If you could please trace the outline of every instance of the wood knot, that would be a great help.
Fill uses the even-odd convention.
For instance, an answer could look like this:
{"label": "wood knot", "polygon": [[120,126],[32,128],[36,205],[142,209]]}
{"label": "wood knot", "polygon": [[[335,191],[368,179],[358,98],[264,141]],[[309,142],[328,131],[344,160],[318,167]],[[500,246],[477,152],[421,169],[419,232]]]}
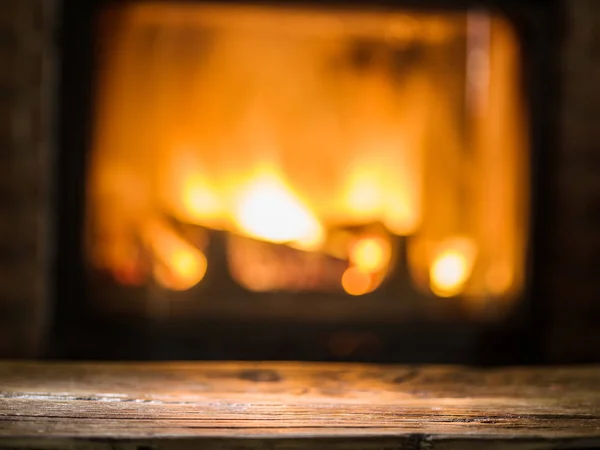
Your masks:
{"label": "wood knot", "polygon": [[241,379],[254,382],[277,382],[281,381],[281,377],[276,371],[272,370],[248,370],[241,372],[240,377]]}

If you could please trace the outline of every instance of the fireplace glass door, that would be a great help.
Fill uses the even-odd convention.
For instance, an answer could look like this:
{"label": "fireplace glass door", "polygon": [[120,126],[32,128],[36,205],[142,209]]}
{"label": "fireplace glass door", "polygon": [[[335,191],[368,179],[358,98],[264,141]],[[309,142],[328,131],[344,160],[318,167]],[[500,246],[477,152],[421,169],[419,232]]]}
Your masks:
{"label": "fireplace glass door", "polygon": [[95,89],[92,145],[87,170],[85,233],[88,300],[99,312],[192,321],[246,320],[337,323],[363,321],[394,323],[456,321],[495,322],[506,316],[522,297],[525,278],[529,201],[529,139],[523,92],[519,41],[509,21],[492,12],[290,6],[188,2],[135,2],[104,10],[98,27],[98,73]]}

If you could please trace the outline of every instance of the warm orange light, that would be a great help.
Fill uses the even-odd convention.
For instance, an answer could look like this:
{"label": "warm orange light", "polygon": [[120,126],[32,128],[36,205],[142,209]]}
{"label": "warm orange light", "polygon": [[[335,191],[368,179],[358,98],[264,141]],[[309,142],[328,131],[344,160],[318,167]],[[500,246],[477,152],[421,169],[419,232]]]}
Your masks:
{"label": "warm orange light", "polygon": [[372,291],[372,276],[369,274],[362,271],[356,267],[349,267],[344,273],[341,281],[343,289],[350,295],[358,296],[366,294]]}
{"label": "warm orange light", "polygon": [[131,241],[122,237],[121,239],[117,238],[114,246],[107,247],[107,252],[105,261],[99,261],[99,265],[109,269],[117,281],[125,285],[142,285],[146,280],[148,274],[139,250]]}
{"label": "warm orange light", "polygon": [[209,178],[196,149],[185,147],[173,152],[167,157],[168,162],[160,170],[162,200],[165,204],[166,209],[170,211],[182,221],[221,229],[224,217],[222,201],[218,191]]}
{"label": "warm orange light", "polygon": [[[369,222],[382,221],[392,233],[399,235],[409,235],[415,232],[418,227],[420,218],[419,191],[419,183],[403,173],[402,170],[410,171],[409,169],[382,157],[382,161],[375,164],[362,159],[352,168],[347,176],[344,196],[346,213],[355,220],[359,222]],[[397,152],[403,151],[398,147]],[[416,167],[411,166],[416,171]],[[365,148],[365,152],[369,149]]]}
{"label": "warm orange light", "polygon": [[304,247],[314,247],[322,241],[323,232],[319,223],[291,190],[276,175],[266,175],[252,181],[249,185],[241,188],[239,197],[234,210],[234,218],[237,226],[243,234],[262,240],[278,243],[292,242]]}
{"label": "warm orange light", "polygon": [[388,230],[397,235],[402,236],[407,236],[412,234],[419,228],[420,214],[420,205],[415,202],[409,202],[406,198],[412,188],[407,187],[402,189],[393,189],[388,192],[389,199],[383,221]]}
{"label": "warm orange light", "polygon": [[487,290],[494,294],[501,294],[509,290],[512,286],[514,277],[510,266],[498,264],[492,266],[488,271],[485,278]]}
{"label": "warm orange light", "polygon": [[443,250],[441,250],[432,263],[430,270],[430,289],[437,295],[441,297],[449,297],[457,295],[461,292],[466,282],[471,274],[474,260],[474,251],[472,243],[463,239],[450,240],[442,246]]}
{"label": "warm orange light", "polygon": [[183,180],[182,193],[183,204],[186,210],[191,216],[195,217],[202,222],[212,217],[219,217],[222,213],[222,211],[218,196],[214,191],[202,177],[201,175],[192,175]]}
{"label": "warm orange light", "polygon": [[431,272],[431,287],[434,293],[443,297],[452,296],[460,293],[462,287],[467,277],[467,263],[463,255],[455,251],[449,251],[439,256],[432,265]]}
{"label": "warm orange light", "polygon": [[355,173],[351,174],[348,181],[348,187],[346,193],[346,205],[348,210],[360,219],[367,220],[373,220],[378,218],[384,208],[385,194],[384,188],[382,185],[381,175],[377,170],[362,166],[357,169]]}
{"label": "warm orange light", "polygon": [[381,238],[375,237],[359,239],[350,249],[350,261],[359,269],[367,273],[376,273],[385,270],[389,264],[391,257],[391,247],[389,242]]}
{"label": "warm orange light", "polygon": [[207,269],[207,260],[203,252],[189,244],[162,222],[152,222],[147,228],[144,237],[149,243],[151,249],[155,255],[157,262],[154,270],[154,274],[157,282],[168,289],[177,290],[186,290],[198,284],[203,278]]}
{"label": "warm orange light", "polygon": [[[365,10],[258,7],[208,4],[178,6],[167,2],[139,2],[106,12],[115,15],[100,37],[105,44],[96,93],[94,135],[86,197],[87,257],[99,268],[110,270],[121,284],[145,284],[152,271],[157,282],[170,289],[188,289],[203,279],[207,266],[203,245],[213,238],[215,253],[226,241],[228,274],[244,289],[259,291],[347,292],[355,296],[374,291],[389,276],[408,276],[419,291],[466,298],[513,297],[522,287],[528,211],[528,121],[521,103],[519,40],[509,24],[488,13],[383,12]],[[161,30],[156,39],[140,44],[148,28]],[[394,258],[396,235],[402,236],[403,258]],[[171,217],[180,229],[165,221],[147,226],[148,218]],[[468,232],[469,245],[447,238]],[[225,276],[225,267],[218,267],[214,277]],[[395,272],[396,259],[406,266]],[[439,67],[450,68],[440,78]],[[420,58],[410,57],[416,48]]]}

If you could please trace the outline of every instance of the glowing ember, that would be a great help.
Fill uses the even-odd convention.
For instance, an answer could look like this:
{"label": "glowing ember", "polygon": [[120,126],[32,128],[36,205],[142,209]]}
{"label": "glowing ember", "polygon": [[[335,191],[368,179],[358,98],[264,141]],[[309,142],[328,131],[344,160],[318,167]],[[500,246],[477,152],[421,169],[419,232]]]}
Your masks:
{"label": "glowing ember", "polygon": [[449,297],[457,295],[462,291],[464,286],[471,274],[474,261],[475,252],[473,244],[467,240],[463,239],[455,239],[446,242],[432,264],[430,270],[430,286],[432,291],[437,295],[441,297]]}
{"label": "glowing ember", "polygon": [[292,291],[335,292],[340,290],[339,281],[347,266],[347,262],[322,253],[304,251],[292,248],[286,245],[274,244],[234,235],[230,235],[227,240],[228,260],[228,267],[233,278],[247,289],[257,292]]}
{"label": "glowing ember", "polygon": [[358,296],[366,294],[373,290],[372,276],[368,273],[362,271],[356,267],[349,267],[344,273],[341,280],[342,286],[347,293],[354,296]]}

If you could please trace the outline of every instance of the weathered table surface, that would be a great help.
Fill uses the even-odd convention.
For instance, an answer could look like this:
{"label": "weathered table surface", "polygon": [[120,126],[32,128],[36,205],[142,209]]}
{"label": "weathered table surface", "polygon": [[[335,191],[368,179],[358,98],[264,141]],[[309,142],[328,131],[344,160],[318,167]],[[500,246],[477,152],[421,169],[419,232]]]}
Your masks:
{"label": "weathered table surface", "polygon": [[600,448],[600,367],[472,369],[456,367],[423,367],[287,363],[66,363],[4,362],[0,364],[0,448],[109,450],[200,449],[291,449],[312,448],[400,450],[407,449],[504,448],[527,449],[568,448]]}

